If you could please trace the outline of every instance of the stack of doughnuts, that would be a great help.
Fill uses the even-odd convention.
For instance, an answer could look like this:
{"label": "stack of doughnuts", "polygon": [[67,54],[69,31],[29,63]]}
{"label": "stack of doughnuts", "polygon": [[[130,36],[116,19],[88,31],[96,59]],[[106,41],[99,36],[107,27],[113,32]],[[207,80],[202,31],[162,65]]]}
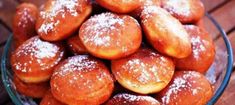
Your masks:
{"label": "stack of doughnuts", "polygon": [[65,0],[47,0],[40,11],[34,4],[26,3],[19,5],[14,18],[13,26],[13,30],[16,49],[12,52],[10,61],[14,75],[13,82],[18,92],[23,95],[34,98],[41,99],[40,105],[140,105],[172,105],[176,104],[183,105],[204,105],[209,101],[213,94],[212,84],[208,81],[204,75],[212,64],[215,57],[215,48],[212,39],[203,27],[203,23],[201,19],[204,13],[204,6],[200,0]]}

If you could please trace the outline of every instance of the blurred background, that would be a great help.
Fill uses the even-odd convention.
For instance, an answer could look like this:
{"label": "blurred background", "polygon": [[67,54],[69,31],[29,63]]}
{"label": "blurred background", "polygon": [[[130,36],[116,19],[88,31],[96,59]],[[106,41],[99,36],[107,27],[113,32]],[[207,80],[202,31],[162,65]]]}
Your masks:
{"label": "blurred background", "polygon": [[[235,0],[202,0],[205,6],[206,10],[222,27],[227,34],[230,41],[233,47],[234,50],[235,48]],[[15,12],[16,6],[23,2],[30,2],[35,4],[39,7],[40,7],[42,3],[46,1],[47,0],[0,0],[0,57],[1,57],[3,49],[4,46],[8,37],[11,33],[12,23],[12,19]],[[235,105],[234,101],[235,97],[235,71],[234,71],[230,80],[230,82],[227,88],[221,97],[216,104],[217,105]],[[220,36],[218,31],[208,19],[209,18],[203,18],[201,21],[208,32],[212,35],[213,39],[217,39],[215,43],[222,43],[222,39]],[[1,79],[0,84],[0,105],[12,105],[12,103],[4,88]],[[235,55],[235,50],[234,52],[234,57]],[[226,49],[224,48],[219,48],[222,49]],[[235,62],[233,65],[235,66]]]}

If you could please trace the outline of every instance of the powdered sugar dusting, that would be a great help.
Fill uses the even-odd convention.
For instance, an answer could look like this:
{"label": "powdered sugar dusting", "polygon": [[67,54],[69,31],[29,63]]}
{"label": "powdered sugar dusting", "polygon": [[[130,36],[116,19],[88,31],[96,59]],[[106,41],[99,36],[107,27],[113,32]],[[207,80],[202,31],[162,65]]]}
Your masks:
{"label": "powdered sugar dusting", "polygon": [[183,75],[181,75],[177,77],[173,78],[172,84],[170,84],[168,88],[166,89],[168,89],[164,97],[162,97],[162,100],[163,104],[169,104],[170,102],[170,100],[177,100],[182,98],[177,96],[177,95],[179,92],[186,91],[191,91],[189,92],[193,95],[197,95],[198,92],[202,90],[202,88],[200,87],[195,87],[192,85],[196,83],[199,81],[188,81],[192,79],[189,78],[200,78],[200,75],[197,73],[190,71],[184,71]]}
{"label": "powdered sugar dusting", "polygon": [[[45,70],[50,68],[54,66],[60,61],[62,56],[63,56],[64,52],[60,52],[60,48],[57,46],[51,43],[40,40],[38,36],[37,36],[27,40],[29,41],[25,43],[17,49],[15,54],[17,58],[17,59],[21,59],[21,57],[26,57],[26,56],[30,59],[26,59],[28,60],[23,62],[25,63],[20,62],[16,62],[16,63],[12,65],[18,70],[20,70],[23,72],[31,71],[32,67],[31,69],[30,65],[35,64],[39,65],[41,67],[40,70]],[[56,54],[59,54],[59,59],[56,59],[53,64],[46,64],[49,62],[44,62],[44,59],[49,59],[54,58],[58,55]]]}
{"label": "powdered sugar dusting", "polygon": [[[152,78],[148,78],[151,77],[149,72],[150,71],[146,70],[147,66],[147,64],[142,61],[140,60],[142,59],[133,59],[129,60],[126,64],[127,65],[123,65],[122,68],[126,69],[124,70],[129,70],[131,73],[132,71],[138,73],[141,69],[141,73],[137,78],[138,81],[144,84],[147,83],[148,83],[148,81]],[[131,68],[126,68],[126,67],[130,67]],[[158,81],[159,81],[158,77],[157,80]],[[138,68],[135,67],[138,66]]]}
{"label": "powdered sugar dusting", "polygon": [[[84,42],[87,43],[94,44],[96,46],[103,46],[107,47],[111,46],[112,42],[112,36],[119,35],[121,34],[121,30],[118,28],[116,27],[120,27],[124,25],[124,20],[117,15],[116,14],[108,13],[101,13],[103,14],[96,15],[90,18],[85,24],[89,24],[89,26],[86,26],[85,29],[81,30],[84,35]],[[117,41],[117,45],[119,43],[120,45],[120,41]],[[114,33],[118,33],[119,34],[114,34]]]}
{"label": "powdered sugar dusting", "polygon": [[155,99],[149,96],[141,96],[133,95],[125,93],[121,93],[123,94],[118,94],[114,96],[111,100],[112,101],[117,104],[121,104],[119,105],[124,104],[129,105],[129,104],[133,105],[135,104],[137,105],[141,103],[142,102],[149,103],[147,104],[154,105],[159,105],[159,102]]}
{"label": "powdered sugar dusting", "polygon": [[191,41],[192,47],[193,55],[195,59],[199,59],[200,57],[200,53],[205,51],[206,49],[204,45],[203,40],[199,37],[201,36],[197,36],[195,37],[191,37]]}
{"label": "powdered sugar dusting", "polygon": [[164,1],[163,8],[167,9],[171,14],[177,14],[187,16],[191,15],[190,14],[191,8],[190,8],[191,6],[189,2],[191,1],[189,0],[162,0]]}
{"label": "powdered sugar dusting", "polygon": [[22,8],[24,9],[16,12],[18,16],[19,14],[20,18],[19,21],[17,25],[20,27],[26,28],[25,27],[28,25],[26,24],[33,23],[34,24],[36,20],[30,13],[30,9],[28,8]]}
{"label": "powdered sugar dusting", "polygon": [[158,7],[156,6],[144,6],[143,11],[141,13],[141,17],[145,17],[144,18],[143,22],[147,22],[148,19],[152,17],[152,14],[158,12]]}
{"label": "powdered sugar dusting", "polygon": [[[134,79],[139,82],[136,84],[146,84],[153,83],[164,82],[168,83],[170,81],[164,81],[166,80],[170,80],[171,76],[172,78],[174,68],[173,66],[169,66],[169,62],[171,62],[170,60],[163,56],[162,56],[155,52],[151,50],[147,49],[141,49],[131,56],[126,59],[128,59],[122,66],[121,64],[121,69],[125,71],[124,72],[129,74]],[[119,73],[116,74],[120,77],[121,77],[121,74]],[[136,83],[131,83],[134,84]]]}
{"label": "powdered sugar dusting", "polygon": [[51,2],[51,6],[52,5],[48,11],[44,11],[40,12],[40,14],[44,19],[48,18],[52,19],[59,14],[61,14],[62,17],[65,18],[65,13],[67,12],[73,16],[77,16],[78,15],[77,8],[79,7],[78,0],[54,0]]}
{"label": "powdered sugar dusting", "polygon": [[[87,55],[81,55],[79,56],[71,57],[67,59],[65,64],[58,68],[60,69],[56,71],[53,75],[57,75],[64,76],[68,73],[75,72],[73,71],[86,72],[90,72],[88,71],[95,69],[93,68],[97,67],[97,62],[93,60],[89,60],[88,58],[90,57]],[[84,75],[79,75],[82,76]]]}
{"label": "powdered sugar dusting", "polygon": [[65,18],[65,15],[70,15],[75,17],[79,15],[79,14],[82,10],[81,4],[79,4],[78,0],[52,0],[51,3],[51,7],[48,9],[40,12],[40,16],[41,18],[46,20],[46,22],[45,20],[39,28],[38,31],[39,32],[47,34],[49,33],[47,32],[54,31],[54,27],[55,27],[61,22],[57,19],[54,18],[58,16],[64,18]]}

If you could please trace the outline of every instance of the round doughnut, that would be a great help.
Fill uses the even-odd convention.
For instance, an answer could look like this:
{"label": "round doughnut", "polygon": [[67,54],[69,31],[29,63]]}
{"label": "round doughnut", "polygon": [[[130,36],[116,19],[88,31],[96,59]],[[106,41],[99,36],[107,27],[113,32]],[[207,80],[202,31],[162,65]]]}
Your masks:
{"label": "round doughnut", "polygon": [[186,29],[190,36],[192,48],[192,53],[188,57],[180,59],[175,59],[176,63],[176,68],[183,70],[194,70],[203,73],[205,73],[209,68],[213,62],[215,57],[215,47],[212,39],[207,32],[203,30],[196,26],[192,25],[184,25],[185,29]]}
{"label": "round doughnut", "polygon": [[81,41],[90,54],[91,54],[96,57],[104,59],[116,59],[124,57],[129,55],[135,52],[140,46],[142,38],[141,28],[137,21],[133,18],[131,16],[125,15],[119,15],[107,12],[108,13],[104,13],[96,15],[87,20],[85,23],[83,23],[79,31],[79,36]]}
{"label": "round doughnut", "polygon": [[194,71],[176,71],[172,80],[167,87],[156,96],[161,102],[164,105],[206,105],[206,104],[210,99],[213,95],[213,90],[209,82],[204,75]]}
{"label": "round doughnut", "polygon": [[122,94],[118,94],[116,95],[108,101],[105,105],[160,105],[160,104],[157,100],[152,97],[148,96],[135,95],[124,93],[120,93]]}
{"label": "round doughnut", "polygon": [[89,0],[48,0],[45,4],[44,8],[40,13],[39,17],[36,24],[36,28],[37,32],[42,39],[49,41],[55,41],[62,40],[68,37],[77,30],[82,23],[90,14],[92,10],[92,8],[91,4]]}
{"label": "round doughnut", "polygon": [[61,102],[56,99],[55,99],[50,90],[49,89],[42,99],[40,103],[40,105],[67,105]]}
{"label": "round doughnut", "polygon": [[52,76],[50,84],[51,86],[51,91],[54,97],[64,103],[71,105],[98,105],[103,103],[108,100],[112,93],[114,86],[113,78],[109,72],[108,68],[104,65],[104,63],[88,55],[78,55],[69,58],[59,64],[55,69],[55,71]]}
{"label": "round doughnut", "polygon": [[38,9],[34,4],[28,3],[22,3],[16,8],[16,12],[13,18],[13,27],[12,25],[13,30],[13,34],[14,42],[16,42],[16,48],[28,39],[36,34],[35,26],[38,15]]}
{"label": "round doughnut", "polygon": [[11,56],[11,65],[14,72],[21,80],[27,83],[36,83],[40,82],[47,81],[49,80],[54,70],[54,68],[60,61],[64,56],[64,47],[59,43],[52,43],[41,40],[38,36],[36,36],[31,38],[25,42],[16,49]]}
{"label": "round doughnut", "polygon": [[153,50],[146,48],[142,48],[132,55],[128,56],[128,57],[112,61],[111,66],[112,72],[118,82],[124,87],[128,89],[137,93],[143,94],[147,94],[159,92],[161,90],[169,83],[174,73],[174,64],[171,58],[161,55]]}
{"label": "round doughnut", "polygon": [[19,79],[15,74],[13,77],[13,82],[16,89],[16,91],[17,91],[22,94],[26,96],[32,97],[33,98],[42,98],[46,93],[49,89],[50,85],[49,82],[33,83],[25,83]]}
{"label": "round doughnut", "polygon": [[202,4],[201,0],[162,0],[161,3],[161,7],[165,9],[172,15],[178,19],[183,23],[192,23],[196,22],[201,19],[204,15],[205,9],[203,3]]}
{"label": "round doughnut", "polygon": [[78,36],[74,36],[67,39],[67,44],[69,47],[69,48],[75,55],[80,54],[87,54],[88,52],[83,44]]}
{"label": "round doughnut", "polygon": [[105,8],[113,12],[120,13],[128,13],[134,10],[140,6],[141,2],[141,0],[96,0],[96,2]]}
{"label": "round doughnut", "polygon": [[172,16],[165,10],[159,7],[155,6],[145,6],[145,7],[141,14],[141,22],[143,29],[144,32],[149,43],[157,50],[162,53],[175,58],[184,58],[190,55],[191,53],[191,46],[190,39],[188,34],[181,23],[175,18]]}

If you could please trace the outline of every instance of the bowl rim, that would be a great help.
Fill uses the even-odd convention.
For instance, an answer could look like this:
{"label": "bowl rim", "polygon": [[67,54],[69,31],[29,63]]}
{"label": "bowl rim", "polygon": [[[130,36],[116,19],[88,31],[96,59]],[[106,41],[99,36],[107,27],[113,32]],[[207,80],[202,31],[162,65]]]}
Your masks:
{"label": "bowl rim", "polygon": [[13,38],[12,39],[12,34],[10,34],[9,38],[8,38],[6,43],[4,47],[4,49],[1,60],[2,61],[1,64],[1,73],[3,84],[7,92],[14,104],[18,105],[22,105],[21,101],[18,99],[19,98],[15,96],[13,92],[9,87],[10,85],[8,84],[9,80],[8,82],[8,77],[5,75],[7,75],[6,71],[7,72],[6,64],[7,62],[7,58],[8,52],[10,48],[11,43]]}
{"label": "bowl rim", "polygon": [[217,90],[216,92],[207,104],[208,105],[212,105],[217,102],[217,101],[223,93],[226,88],[228,84],[233,70],[232,71],[233,65],[233,52],[231,44],[228,38],[226,33],[223,29],[219,24],[210,14],[207,13],[205,14],[209,19],[216,27],[219,31],[225,43],[227,51],[228,56],[227,63],[228,61],[226,68],[227,66],[226,73],[220,86]]}
{"label": "bowl rim", "polygon": [[[229,82],[231,74],[232,74],[233,62],[233,52],[232,47],[229,40],[228,39],[227,35],[220,25],[218,23],[212,16],[207,13],[205,15],[216,27],[219,31],[225,43],[227,51],[228,57],[227,62],[228,62],[226,67],[226,73],[220,86],[217,90],[213,96],[207,104],[208,105],[212,105],[217,102],[217,101],[220,97],[226,88]],[[14,95],[13,91],[9,88],[8,80],[7,73],[6,62],[7,64],[7,58],[11,43],[13,38],[12,39],[12,34],[11,34],[8,39],[4,47],[4,49],[1,60],[1,72],[3,84],[6,90],[14,104],[18,105],[22,105],[22,104],[18,97]]]}

